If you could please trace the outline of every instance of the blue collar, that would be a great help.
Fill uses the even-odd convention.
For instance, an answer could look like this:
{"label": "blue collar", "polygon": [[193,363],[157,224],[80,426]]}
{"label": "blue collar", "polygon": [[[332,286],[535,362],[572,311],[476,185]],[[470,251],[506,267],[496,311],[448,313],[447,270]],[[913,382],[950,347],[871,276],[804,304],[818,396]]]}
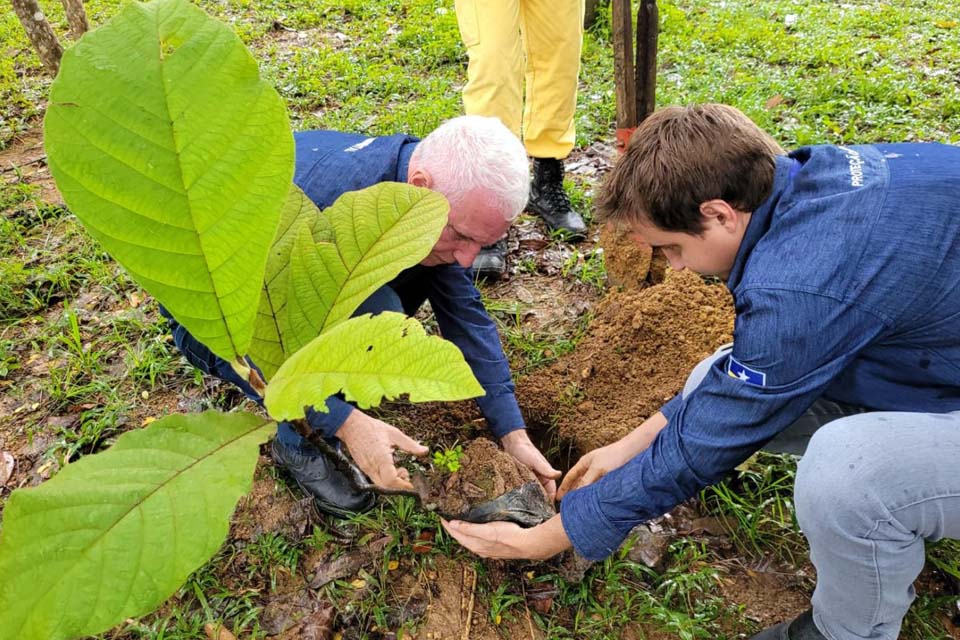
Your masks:
{"label": "blue collar", "polygon": [[743,272],[752,250],[769,229],[772,222],[773,214],[784,192],[798,172],[802,165],[798,160],[788,156],[777,156],[775,173],[771,195],[751,214],[751,218],[739,248],[732,268],[726,283],[729,290],[734,291],[742,278]]}
{"label": "blue collar", "polygon": [[410,159],[420,140],[414,137],[412,140],[404,143],[400,150],[398,160],[396,181],[404,183],[408,182],[408,175]]}

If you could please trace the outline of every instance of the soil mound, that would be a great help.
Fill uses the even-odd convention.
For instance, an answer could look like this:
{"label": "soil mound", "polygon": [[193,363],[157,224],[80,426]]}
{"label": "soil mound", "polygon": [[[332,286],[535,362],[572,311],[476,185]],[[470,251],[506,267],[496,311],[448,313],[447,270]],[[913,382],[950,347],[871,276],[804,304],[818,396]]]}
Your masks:
{"label": "soil mound", "polygon": [[608,283],[613,286],[636,291],[646,286],[648,276],[651,270],[651,262],[653,251],[649,245],[640,244],[632,240],[627,236],[626,231],[611,224],[607,224],[601,229],[599,241],[604,250],[604,257]]}
{"label": "soil mound", "polygon": [[583,453],[621,438],[655,412],[681,389],[691,369],[720,345],[732,341],[734,313],[732,299],[727,289],[719,284],[708,284],[695,273],[668,271],[663,283],[638,291],[614,291],[598,304],[588,332],[573,352],[552,365],[521,380],[518,385],[520,402],[529,420],[544,423],[555,421],[561,438],[571,441]]}
{"label": "soil mound", "polygon": [[467,513],[471,508],[499,497],[511,490],[529,484],[537,486],[543,503],[548,504],[547,498],[535,475],[528,468],[487,439],[477,439],[470,443],[460,458],[461,468],[450,475],[436,473],[431,476],[429,489],[430,501],[436,505],[439,512],[453,516]]}

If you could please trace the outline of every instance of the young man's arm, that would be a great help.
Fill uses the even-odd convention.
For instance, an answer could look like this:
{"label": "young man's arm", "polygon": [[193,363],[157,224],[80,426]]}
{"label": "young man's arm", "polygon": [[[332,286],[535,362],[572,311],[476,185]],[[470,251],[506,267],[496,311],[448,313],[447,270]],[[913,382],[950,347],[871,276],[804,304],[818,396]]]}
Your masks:
{"label": "young man's arm", "polygon": [[591,559],[601,559],[617,548],[634,525],[663,514],[707,485],[718,481],[800,416],[865,347],[886,329],[879,317],[833,298],[797,291],[772,289],[740,292],[733,355],[715,363],[701,384],[685,399],[672,401],[664,410],[667,422],[648,448],[594,484],[568,494],[561,505],[564,528],[578,552]]}
{"label": "young man's arm", "polygon": [[[685,398],[677,397],[662,408],[662,419],[655,415],[627,437],[601,451],[598,469],[591,463],[582,472],[600,480],[567,494],[561,504],[560,517],[526,531],[508,524],[480,525],[453,524],[447,528],[470,549],[487,556],[506,558],[541,557],[541,549],[561,549],[571,543],[582,556],[599,560],[618,548],[633,526],[662,514],[723,476],[791,423],[812,403],[865,347],[886,330],[884,322],[875,315],[827,297],[784,289],[742,293],[738,298],[738,315],[733,356],[717,362],[700,385]],[[628,459],[629,454],[639,449],[640,453]]]}

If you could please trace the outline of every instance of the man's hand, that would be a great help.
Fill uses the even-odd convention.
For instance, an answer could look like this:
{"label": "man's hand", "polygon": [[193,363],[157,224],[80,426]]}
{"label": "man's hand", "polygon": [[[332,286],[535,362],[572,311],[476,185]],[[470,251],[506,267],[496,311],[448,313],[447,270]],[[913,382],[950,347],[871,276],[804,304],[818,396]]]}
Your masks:
{"label": "man's hand", "polygon": [[624,446],[622,440],[609,445],[596,449],[584,455],[566,475],[558,491],[558,498],[562,499],[564,495],[573,490],[590,484],[598,480],[611,471],[623,465],[633,457],[633,453]]}
{"label": "man's hand", "polygon": [[396,448],[418,456],[426,455],[428,448],[411,439],[395,427],[354,409],[335,435],[345,444],[357,466],[377,485],[389,489],[398,489],[413,490],[408,471],[395,465],[392,451]]}
{"label": "man's hand", "polygon": [[661,412],[657,412],[619,441],[592,451],[583,456],[566,475],[558,491],[557,498],[562,499],[568,492],[595,482],[611,471],[618,468],[649,447],[659,433],[667,424],[666,418]]}
{"label": "man's hand", "polygon": [[562,526],[561,516],[558,514],[546,522],[530,529],[524,529],[513,523],[503,522],[493,522],[485,524],[473,524],[461,521],[442,521],[445,530],[466,548],[483,557],[498,559],[515,559],[544,560],[570,548],[571,544]]}
{"label": "man's hand", "polygon": [[556,481],[562,474],[559,470],[555,469],[529,439],[526,429],[517,429],[504,436],[501,441],[505,451],[531,469],[541,482],[551,503],[555,498],[557,486]]}

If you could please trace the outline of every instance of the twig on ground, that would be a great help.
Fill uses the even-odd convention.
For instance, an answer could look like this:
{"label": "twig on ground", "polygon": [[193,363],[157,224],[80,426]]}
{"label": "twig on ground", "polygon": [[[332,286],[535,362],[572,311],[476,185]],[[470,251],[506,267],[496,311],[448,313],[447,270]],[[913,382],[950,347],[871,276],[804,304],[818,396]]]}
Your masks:
{"label": "twig on ground", "polygon": [[524,603],[525,610],[526,614],[526,618],[530,635],[530,640],[536,640],[533,628],[532,619],[525,589],[525,584],[522,576],[520,581]]}
{"label": "twig on ground", "polygon": [[17,164],[11,164],[9,167],[0,169],[0,174],[13,173],[18,173],[24,167],[36,164],[46,164],[47,158],[46,154],[33,159],[23,161]]}
{"label": "twig on ground", "polygon": [[471,567],[465,567],[465,570],[469,570],[472,571],[472,581],[470,591],[470,595],[466,615],[466,620],[461,637],[461,640],[469,640],[472,623],[472,618],[474,606],[477,577],[477,571]]}

